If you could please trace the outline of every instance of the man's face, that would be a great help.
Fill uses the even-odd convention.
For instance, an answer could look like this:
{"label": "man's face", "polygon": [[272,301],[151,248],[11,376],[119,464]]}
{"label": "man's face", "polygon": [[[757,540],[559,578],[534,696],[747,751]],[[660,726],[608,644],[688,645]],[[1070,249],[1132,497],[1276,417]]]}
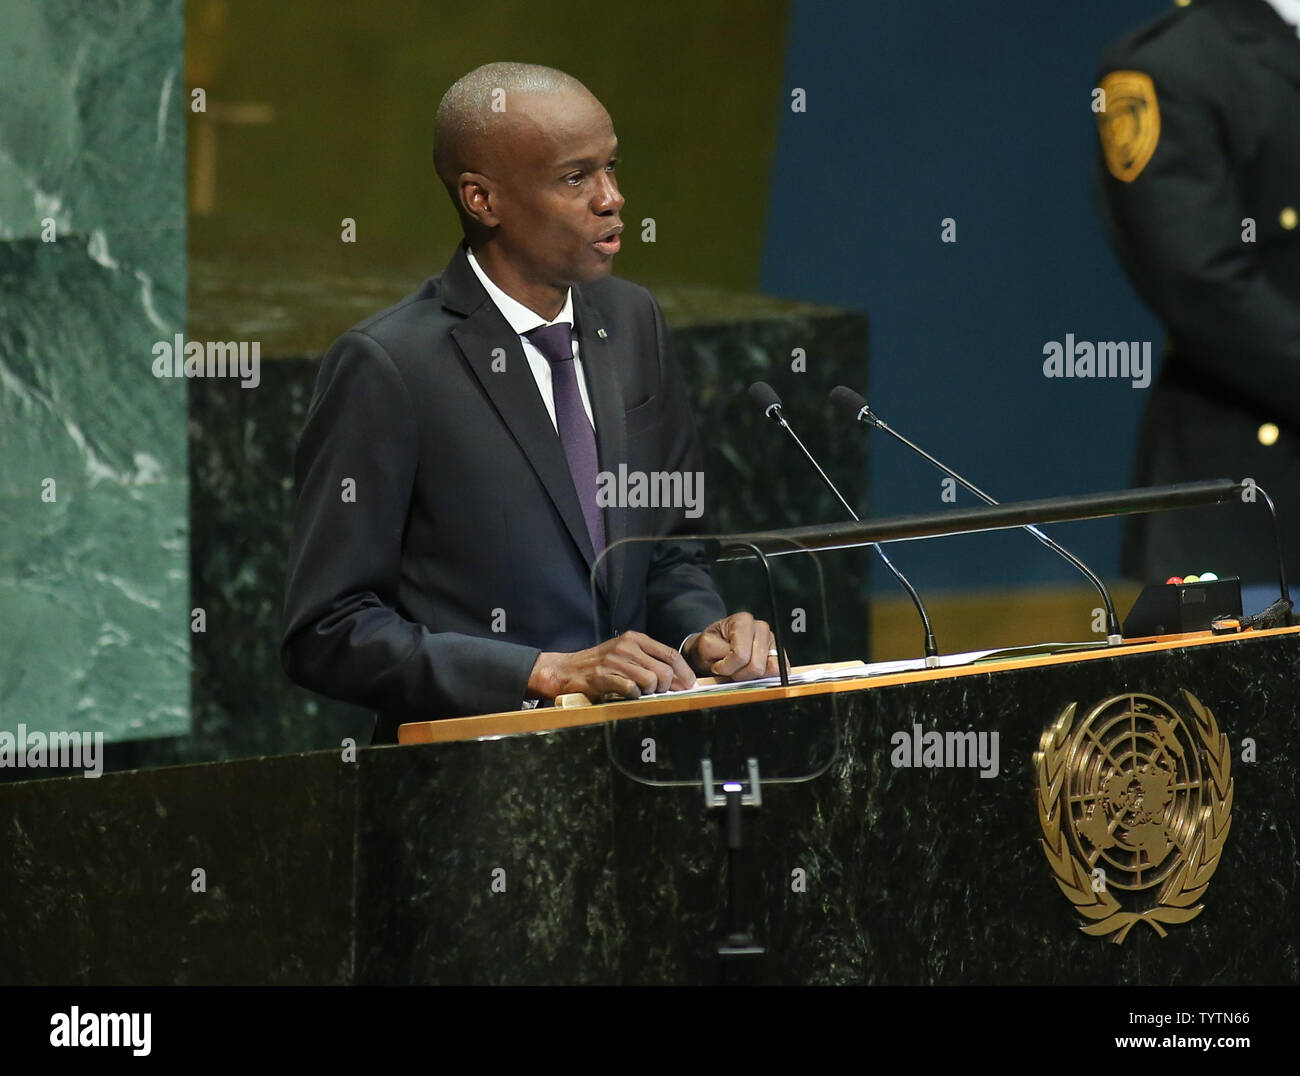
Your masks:
{"label": "man's face", "polygon": [[501,126],[491,205],[497,222],[493,243],[520,276],[530,283],[561,288],[607,276],[620,246],[621,210],[624,204],[614,173],[617,140],[608,113],[588,92],[578,90],[554,94],[518,96],[507,107],[507,122]]}

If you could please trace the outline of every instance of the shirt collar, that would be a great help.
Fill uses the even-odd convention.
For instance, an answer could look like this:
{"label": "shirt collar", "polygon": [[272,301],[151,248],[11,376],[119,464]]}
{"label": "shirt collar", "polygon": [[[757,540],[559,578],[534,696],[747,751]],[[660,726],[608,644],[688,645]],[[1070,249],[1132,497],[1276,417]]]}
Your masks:
{"label": "shirt collar", "polygon": [[571,288],[567,290],[564,306],[554,320],[550,322],[508,295],[491,280],[480,266],[472,251],[467,251],[469,264],[495,304],[515,332],[522,336],[536,328],[551,324],[566,323],[572,327],[574,322]]}

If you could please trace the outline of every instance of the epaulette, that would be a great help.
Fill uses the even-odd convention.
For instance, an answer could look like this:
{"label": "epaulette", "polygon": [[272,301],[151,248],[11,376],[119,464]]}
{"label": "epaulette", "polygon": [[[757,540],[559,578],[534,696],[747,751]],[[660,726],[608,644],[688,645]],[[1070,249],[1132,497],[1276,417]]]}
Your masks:
{"label": "epaulette", "polygon": [[1189,14],[1195,5],[1190,4],[1183,6],[1178,6],[1129,32],[1115,42],[1105,53],[1102,67],[1117,62],[1115,58],[1122,56],[1126,57],[1157,40],[1176,26]]}

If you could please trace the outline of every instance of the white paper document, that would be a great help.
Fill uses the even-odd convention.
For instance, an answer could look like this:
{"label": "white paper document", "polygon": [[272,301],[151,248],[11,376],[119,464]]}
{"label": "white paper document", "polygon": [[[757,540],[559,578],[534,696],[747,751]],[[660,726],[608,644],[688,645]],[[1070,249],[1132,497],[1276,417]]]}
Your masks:
{"label": "white paper document", "polygon": [[[815,667],[792,673],[789,679],[791,685],[860,678],[910,671],[923,671],[926,667],[923,657],[872,663],[859,662],[849,666],[831,668]],[[738,683],[728,682],[698,686],[688,689],[643,695],[642,698],[687,697],[725,691],[741,691],[781,685],[780,676],[772,676]],[[997,651],[987,650],[940,656],[940,668],[969,664]]]}

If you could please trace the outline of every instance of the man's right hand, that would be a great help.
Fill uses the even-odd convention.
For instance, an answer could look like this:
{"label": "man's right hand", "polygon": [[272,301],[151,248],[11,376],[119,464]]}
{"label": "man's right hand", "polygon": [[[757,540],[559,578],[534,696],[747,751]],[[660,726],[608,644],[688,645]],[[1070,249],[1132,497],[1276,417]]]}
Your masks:
{"label": "man's right hand", "polygon": [[549,700],[566,693],[579,692],[596,700],[608,693],[636,699],[643,694],[694,687],[696,677],[680,652],[639,632],[629,631],[593,648],[573,653],[541,652],[529,677],[528,690],[530,696]]}

